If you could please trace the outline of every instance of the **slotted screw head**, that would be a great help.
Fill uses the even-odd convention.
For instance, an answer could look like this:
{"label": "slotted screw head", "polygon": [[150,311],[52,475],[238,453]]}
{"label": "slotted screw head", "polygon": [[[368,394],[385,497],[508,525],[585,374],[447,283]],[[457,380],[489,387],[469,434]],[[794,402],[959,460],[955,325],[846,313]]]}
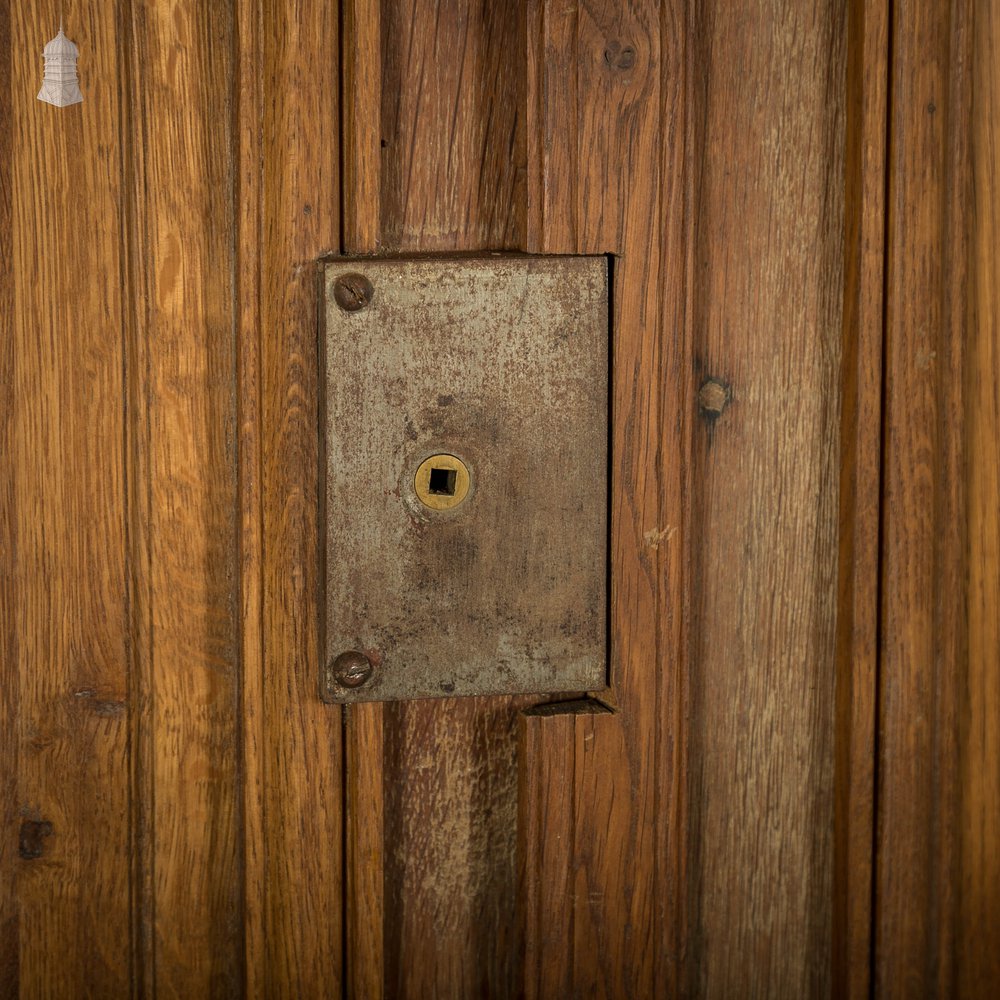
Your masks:
{"label": "slotted screw head", "polygon": [[373,292],[373,287],[370,281],[363,275],[355,273],[351,273],[338,276],[335,282],[333,290],[334,298],[340,308],[349,312],[359,311],[364,308],[370,303]]}
{"label": "slotted screw head", "polygon": [[343,687],[354,689],[361,686],[367,682],[373,674],[373,667],[367,656],[357,650],[350,650],[339,654],[334,660],[332,666],[332,674],[337,683]]}

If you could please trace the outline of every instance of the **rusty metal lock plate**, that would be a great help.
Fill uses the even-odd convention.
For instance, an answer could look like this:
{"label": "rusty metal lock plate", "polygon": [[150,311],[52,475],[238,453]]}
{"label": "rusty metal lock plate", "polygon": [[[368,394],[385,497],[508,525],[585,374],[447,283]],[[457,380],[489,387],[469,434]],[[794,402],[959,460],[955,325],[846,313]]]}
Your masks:
{"label": "rusty metal lock plate", "polygon": [[495,256],[472,258],[327,260],[324,264],[323,403],[325,607],[321,696],[339,703],[446,696],[581,691],[604,688],[607,668],[608,344],[608,263],[605,257]]}

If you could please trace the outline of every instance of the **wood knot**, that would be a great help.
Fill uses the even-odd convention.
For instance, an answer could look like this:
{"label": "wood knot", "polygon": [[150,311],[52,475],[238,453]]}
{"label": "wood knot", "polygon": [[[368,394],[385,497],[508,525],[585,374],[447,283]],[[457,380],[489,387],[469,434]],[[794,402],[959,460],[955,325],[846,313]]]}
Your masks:
{"label": "wood knot", "polygon": [[637,58],[635,49],[630,45],[623,45],[617,41],[611,41],[604,52],[604,59],[607,65],[617,70],[628,70],[634,67]]}
{"label": "wood knot", "polygon": [[83,687],[73,692],[75,698],[83,700],[94,713],[102,717],[111,718],[123,717],[126,713],[126,704],[124,700],[99,698],[97,689],[90,687]]}
{"label": "wood knot", "polygon": [[731,400],[731,389],[728,384],[718,378],[708,378],[703,382],[698,395],[699,406],[701,413],[708,421],[713,422],[720,416]]}
{"label": "wood knot", "polygon": [[43,853],[43,840],[52,834],[53,830],[51,822],[45,821],[26,820],[21,823],[19,834],[19,855],[22,859],[29,860],[40,858]]}

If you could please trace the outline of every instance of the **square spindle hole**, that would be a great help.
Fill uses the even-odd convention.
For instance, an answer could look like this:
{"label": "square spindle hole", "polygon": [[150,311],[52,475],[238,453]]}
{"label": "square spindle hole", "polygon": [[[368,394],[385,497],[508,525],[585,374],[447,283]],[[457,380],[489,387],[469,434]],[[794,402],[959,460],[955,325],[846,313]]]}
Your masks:
{"label": "square spindle hole", "polygon": [[457,470],[452,469],[431,467],[429,480],[428,493],[441,496],[455,496]]}

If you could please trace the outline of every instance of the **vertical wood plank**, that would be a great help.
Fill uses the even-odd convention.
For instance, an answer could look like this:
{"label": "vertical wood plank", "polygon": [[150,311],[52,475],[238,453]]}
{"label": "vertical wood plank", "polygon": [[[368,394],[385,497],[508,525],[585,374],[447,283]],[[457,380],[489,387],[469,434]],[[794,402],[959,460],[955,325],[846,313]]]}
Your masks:
{"label": "vertical wood plank", "polygon": [[866,999],[870,992],[871,960],[876,688],[878,633],[879,524],[881,493],[881,413],[885,247],[885,174],[886,166],[889,4],[851,1],[848,8],[846,99],[845,256],[840,459],[839,558],[838,566],[835,794],[836,798],[833,939],[833,985],[835,995]]}
{"label": "vertical wood plank", "polygon": [[345,896],[347,929],[345,962],[349,995],[378,1000],[383,996],[385,963],[384,936],[385,819],[384,812],[384,713],[382,704],[352,705],[346,712],[346,874]]}
{"label": "vertical wood plank", "polygon": [[59,28],[57,4],[7,5],[2,14],[6,69],[2,82],[5,127],[1,141],[6,234],[4,334],[5,488],[3,569],[5,654],[0,670],[5,691],[4,788],[3,905],[5,987],[26,995],[70,995],[84,982],[105,996],[125,995],[129,979],[128,809],[125,561],[123,441],[121,184],[117,5],[65,5],[66,27],[79,47],[88,101],[62,110],[36,101],[42,70],[41,49]]}
{"label": "vertical wood plank", "polygon": [[343,5],[342,82],[342,154],[343,166],[342,199],[343,250],[348,253],[373,253],[378,249],[379,235],[381,139],[381,34],[380,3],[376,0],[345,0]]}
{"label": "vertical wood plank", "polygon": [[[0,982],[9,983],[12,992],[19,982],[20,935],[16,875],[19,862],[17,850],[20,826],[18,796],[19,744],[18,715],[19,679],[19,637],[17,615],[17,592],[14,583],[17,566],[17,472],[10,466],[0,482],[0,761],[4,762],[0,770]],[[13,104],[9,90],[0,91],[0,246],[13,246],[14,151],[13,142]],[[15,377],[15,277],[11,253],[0,254],[0,386],[13,386]],[[15,394],[5,391],[0,392],[0,453],[12,457],[16,450],[18,417]],[[11,4],[0,5],[0,80],[12,80]]]}
{"label": "vertical wood plank", "polygon": [[575,865],[574,765],[576,716],[572,708],[556,715],[546,715],[542,709],[528,709],[519,718],[519,812],[518,897],[521,914],[518,945],[524,952],[523,991],[527,999],[573,995],[575,896],[573,881]]}
{"label": "vertical wood plank", "polygon": [[[524,964],[524,993],[526,997],[631,995],[636,973],[628,966],[633,952],[622,939],[628,925],[615,923],[621,907],[618,897],[633,890],[633,879],[650,878],[620,846],[629,833],[621,824],[622,809],[614,799],[615,781],[593,757],[615,747],[618,761],[628,752],[622,738],[622,721],[597,700],[546,704],[524,711],[520,727],[519,867],[519,902]],[[648,923],[636,935],[647,949],[656,926]]]}
{"label": "vertical wood plank", "polygon": [[653,945],[655,955],[654,982],[678,996],[687,986],[689,946],[689,896],[688,887],[690,816],[689,786],[690,680],[692,669],[691,561],[695,539],[691,531],[691,509],[695,470],[692,462],[677,462],[677,456],[692,456],[695,427],[694,340],[691,301],[694,218],[692,210],[696,118],[693,60],[697,51],[690,38],[690,6],[686,0],[672,0],[661,7],[661,184],[660,207],[662,255],[662,334],[668,342],[662,348],[661,405],[657,420],[661,461],[662,527],[643,538],[661,561],[658,618],[662,632],[658,659],[662,672],[655,716],[660,727],[656,739],[654,808],[658,818],[655,845],[656,924]]}
{"label": "vertical wood plank", "polygon": [[962,785],[961,881],[957,994],[965,997],[986,996],[1000,992],[1000,859],[1000,581],[1000,350],[997,339],[1000,328],[1000,115],[1000,5],[993,0],[980,0],[975,4],[972,100],[972,147],[973,199],[971,206],[970,340],[966,368],[965,426],[968,430],[967,452],[968,546],[968,676],[963,715],[960,780]]}
{"label": "vertical wood plank", "polygon": [[236,346],[238,430],[239,579],[240,667],[240,728],[243,835],[243,918],[244,990],[249,998],[267,995],[266,876],[264,726],[264,604],[262,571],[264,557],[261,402],[263,335],[261,287],[263,216],[263,155],[262,8],[257,0],[237,0],[234,9],[237,59],[235,98],[235,224],[237,236],[236,272],[237,338]]}
{"label": "vertical wood plank", "polygon": [[882,996],[949,996],[956,987],[955,940],[960,866],[959,707],[966,679],[965,506],[962,376],[965,326],[968,130],[971,6],[963,0],[947,3],[909,0],[895,4],[893,19],[887,250],[884,460],[876,888],[875,989]]}
{"label": "vertical wood plank", "polygon": [[267,994],[275,996],[334,995],[342,990],[343,912],[342,713],[319,701],[318,627],[319,545],[318,527],[317,298],[316,258],[337,248],[340,242],[339,59],[339,12],[337,4],[267,0],[261,7],[260,42],[262,125],[260,324],[260,441],[242,460],[260,463],[262,536],[261,593],[263,612],[263,650],[258,656],[249,651],[244,670],[260,675],[252,682],[261,693],[260,720],[247,720],[260,741],[255,765],[265,785],[262,799],[249,805],[260,813],[247,820],[259,825],[263,854],[263,934],[266,958],[258,967]]}
{"label": "vertical wood plank", "polygon": [[617,716],[595,719],[587,755],[578,745],[575,807],[582,820],[577,835],[577,895],[590,903],[575,926],[575,990],[588,995],[647,995],[657,992],[656,978],[665,929],[659,907],[666,892],[657,869],[658,809],[668,778],[660,773],[662,723],[673,716],[665,702],[665,627],[669,619],[663,580],[668,550],[680,547],[683,516],[678,508],[667,510],[664,479],[670,435],[662,432],[665,375],[662,237],[663,76],[662,13],[656,3],[585,0],[578,5],[576,41],[577,106],[565,109],[578,120],[577,174],[566,187],[575,201],[576,246],[565,245],[570,233],[545,227],[546,248],[574,252],[613,252],[619,255],[614,266],[611,461],[611,681]]}
{"label": "vertical wood plank", "polygon": [[[512,946],[516,884],[516,713],[529,699],[482,698],[392,705],[384,708],[386,994],[398,996],[512,994],[521,960]],[[393,0],[382,5],[382,76],[381,248],[386,251],[478,250],[517,247],[523,244],[523,23],[512,5],[450,0],[437,4],[421,0]]]}
{"label": "vertical wood plank", "polygon": [[[533,895],[522,901],[530,923],[548,934],[526,942],[526,987],[534,996],[554,980],[569,983],[567,995],[645,995],[678,987],[678,957],[683,944],[684,793],[682,776],[685,636],[682,621],[685,566],[685,471],[679,462],[672,477],[664,475],[670,455],[685,454],[689,423],[684,411],[690,377],[684,298],[688,142],[686,121],[687,45],[684,4],[586,2],[575,5],[529,4],[528,109],[529,249],[547,252],[614,252],[612,511],[612,690],[608,694],[617,714],[578,714],[570,727],[562,715],[526,718],[524,831],[537,830],[543,844],[568,842],[572,870],[568,899],[558,865],[551,871],[539,846],[522,840]],[[550,774],[570,753],[574,772],[568,803],[557,806],[560,790],[532,793],[531,775]],[[671,330],[672,353],[665,350],[665,330]]]}
{"label": "vertical wood plank", "polygon": [[525,132],[527,187],[527,249],[541,249],[550,243],[577,247],[579,201],[576,195],[580,150],[580,115],[574,111],[579,107],[577,48],[579,4],[554,5],[543,0],[527,0],[526,81],[527,126]]}
{"label": "vertical wood plank", "polygon": [[695,440],[693,607],[691,778],[692,992],[708,995],[825,995],[831,987],[835,658],[834,635],[837,581],[841,346],[843,300],[845,7],[839,1],[807,6],[785,0],[699,6],[689,29],[696,47],[698,140],[691,298],[700,425]]}
{"label": "vertical wood plank", "polygon": [[155,991],[155,893],[154,786],[155,732],[152,723],[151,588],[152,534],[149,530],[151,462],[148,414],[150,343],[145,335],[147,274],[145,257],[138,251],[145,243],[141,232],[145,222],[144,186],[146,150],[139,124],[142,120],[138,89],[126,85],[133,78],[136,61],[135,9],[131,2],[124,14],[119,44],[127,66],[123,81],[123,174],[128,186],[124,231],[127,250],[123,278],[128,290],[128,312],[125,327],[125,432],[126,520],[129,599],[128,641],[129,645],[128,697],[132,707],[129,720],[130,821],[131,831],[129,850],[131,920],[132,994],[146,997]]}
{"label": "vertical wood plank", "polygon": [[517,795],[516,730],[518,711],[528,699],[480,698],[386,706],[384,729],[385,753],[385,913],[386,995],[425,996],[440,992],[468,995],[516,994],[521,958],[513,947],[515,932]]}
{"label": "vertical wood plank", "polygon": [[[578,788],[577,815],[592,818],[576,840],[581,866],[604,891],[591,920],[574,925],[576,989],[644,993],[658,987],[714,995],[761,992],[808,994],[829,990],[833,861],[834,637],[836,589],[840,347],[843,294],[843,98],[846,33],[837,3],[810,10],[779,1],[768,5],[579,5],[530,8],[528,22],[543,31],[542,53],[557,37],[574,52],[529,71],[529,108],[561,103],[544,141],[527,142],[545,158],[539,183],[529,162],[529,225],[539,228],[543,250],[615,250],[615,498],[612,559],[615,717],[596,726],[594,762],[616,760],[617,768],[586,770]],[[622,869],[609,843],[630,859]]]}
{"label": "vertical wood plank", "polygon": [[140,508],[138,549],[144,560],[132,568],[140,581],[134,610],[146,642],[136,655],[149,732],[141,767],[148,803],[148,844],[152,899],[146,903],[153,928],[147,988],[165,996],[224,995],[239,991],[243,979],[240,808],[237,775],[238,696],[236,598],[235,385],[231,128],[232,12],[187,5],[137,2],[133,6],[132,36],[136,71],[136,139],[144,145],[137,209],[139,323],[136,330],[145,367],[130,408],[139,423],[137,446],[144,452],[129,485]]}
{"label": "vertical wood plank", "polygon": [[382,137],[384,141],[381,182],[383,248],[402,251],[493,250],[521,247],[524,229],[523,158],[524,28],[517,10],[510,4],[477,3],[470,0],[388,0],[382,11]]}

